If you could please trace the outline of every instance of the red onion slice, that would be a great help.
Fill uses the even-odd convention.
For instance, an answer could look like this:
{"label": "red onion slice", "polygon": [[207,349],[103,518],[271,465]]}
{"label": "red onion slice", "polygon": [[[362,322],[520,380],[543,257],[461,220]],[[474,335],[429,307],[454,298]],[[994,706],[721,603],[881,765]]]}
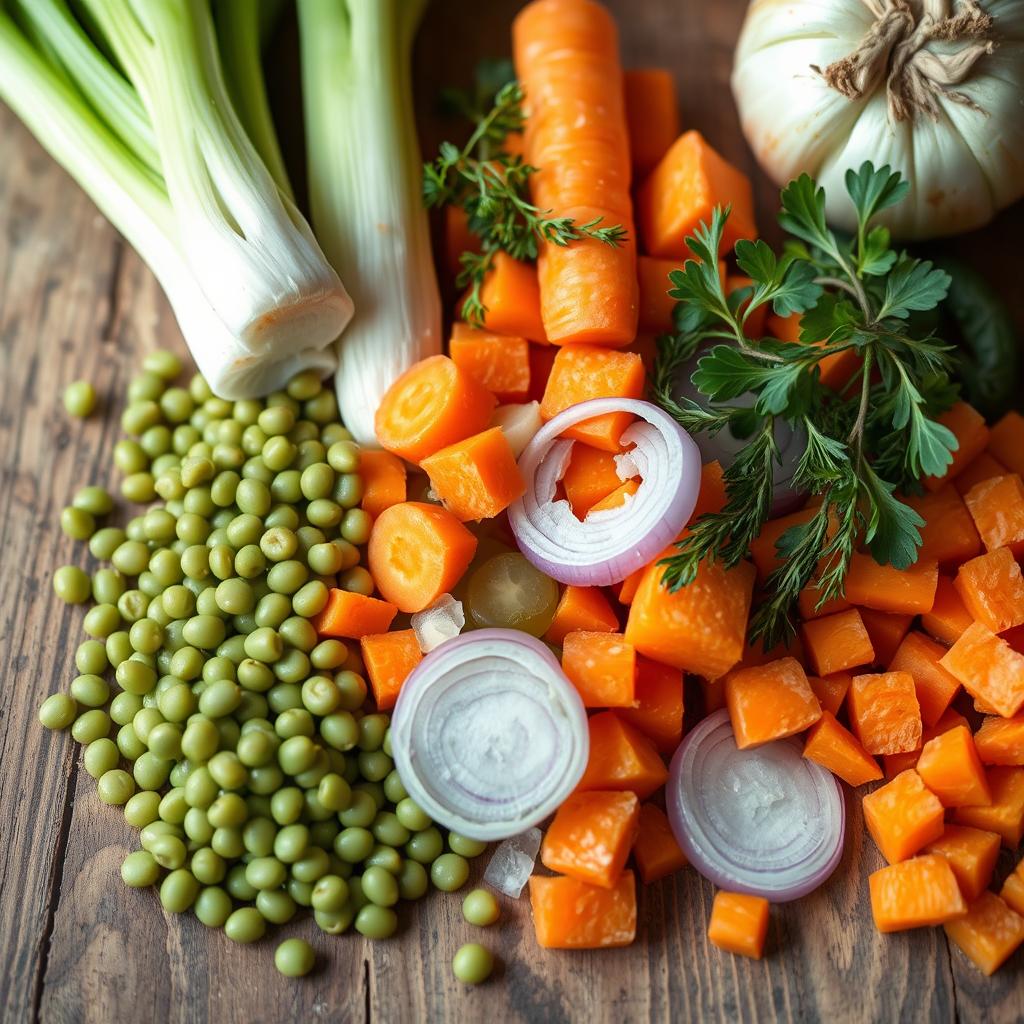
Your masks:
{"label": "red onion slice", "polygon": [[673,756],[666,791],[666,804],[673,832],[687,857],[700,873],[725,890],[761,895],[773,902],[784,902],[804,896],[828,879],[841,859],[845,830],[845,805],[841,788],[829,771],[802,757],[799,740],[781,740],[743,751],[737,749],[727,710],[721,710],[709,716],[691,731]]}
{"label": "red onion slice", "polygon": [[[700,484],[700,452],[692,439],[666,412],[646,401],[609,398],[592,400],[572,406],[548,421],[528,444],[518,463],[528,492],[509,507],[509,522],[522,553],[533,565],[556,580],[565,584],[600,586],[618,582],[653,559],[678,536],[693,512]],[[558,437],[568,428],[600,414],[623,411],[639,417],[621,436],[622,447],[633,446],[619,472],[638,473],[642,479],[638,491],[620,507],[589,514],[582,523],[575,516],[568,501],[555,499],[556,486],[568,467],[573,442]]]}
{"label": "red onion slice", "polygon": [[488,841],[516,835],[549,817],[573,790],[584,773],[589,751],[587,720],[582,701],[549,649],[530,635],[513,630],[483,629],[448,641],[425,657],[403,684],[391,722],[392,744],[396,766],[409,795],[435,820],[463,835]]}

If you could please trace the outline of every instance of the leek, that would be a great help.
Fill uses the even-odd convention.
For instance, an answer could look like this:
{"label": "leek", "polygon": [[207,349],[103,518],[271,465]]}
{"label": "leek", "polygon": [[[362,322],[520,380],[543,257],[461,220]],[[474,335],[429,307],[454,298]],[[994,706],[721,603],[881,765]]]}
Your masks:
{"label": "leek", "polygon": [[348,428],[360,443],[375,444],[374,414],[387,387],[414,362],[441,351],[440,302],[432,259],[427,218],[421,199],[421,164],[413,116],[410,56],[413,37],[424,7],[424,0],[298,0],[310,197],[313,224],[327,256],[349,287],[358,310],[338,345],[339,370],[335,377],[340,410]]}

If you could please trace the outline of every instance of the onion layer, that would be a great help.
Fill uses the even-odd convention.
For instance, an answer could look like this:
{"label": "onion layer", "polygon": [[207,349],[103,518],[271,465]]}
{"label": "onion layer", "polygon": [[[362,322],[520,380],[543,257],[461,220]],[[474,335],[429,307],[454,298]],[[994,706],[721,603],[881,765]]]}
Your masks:
{"label": "onion layer", "polygon": [[[645,401],[611,398],[590,400],[570,407],[547,422],[527,446],[518,463],[527,487],[526,494],[509,507],[509,522],[523,555],[537,568],[565,584],[601,586],[616,583],[648,563],[674,541],[693,513],[700,485],[700,453],[691,437],[663,410]],[[573,442],[558,436],[568,428],[593,417],[610,412],[628,412],[640,418],[625,430],[621,439],[623,447],[634,445],[619,472],[637,473],[643,478],[638,491],[619,507],[590,514],[580,523],[567,500],[555,500],[556,486],[570,462]]]}
{"label": "onion layer", "polygon": [[586,713],[578,693],[565,676],[550,650],[535,638],[514,630],[484,629],[450,640],[425,657],[402,686],[391,724],[395,764],[409,794],[436,822],[471,838],[490,841],[516,835],[549,817],[574,789],[585,770],[589,749]]}
{"label": "onion layer", "polygon": [[781,740],[741,752],[736,746],[727,710],[718,711],[704,720],[686,737],[673,758],[666,793],[666,804],[673,832],[688,859],[700,873],[725,890],[760,895],[776,903],[797,899],[818,887],[831,875],[841,859],[845,829],[845,804],[839,784],[827,770],[801,756],[799,740]]}

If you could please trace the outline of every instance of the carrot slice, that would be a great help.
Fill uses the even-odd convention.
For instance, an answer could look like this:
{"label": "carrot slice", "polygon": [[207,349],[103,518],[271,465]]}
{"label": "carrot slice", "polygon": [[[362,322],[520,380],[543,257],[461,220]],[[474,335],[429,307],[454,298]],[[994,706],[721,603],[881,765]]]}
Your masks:
{"label": "carrot slice", "polygon": [[622,873],[637,831],[640,807],[637,797],[632,792],[610,791],[591,791],[571,794],[558,810],[545,835],[540,854],[541,862],[551,870],[608,889],[615,887]]}
{"label": "carrot slice", "polygon": [[732,953],[758,959],[762,958],[769,918],[769,904],[765,898],[755,895],[718,891],[715,896],[707,934],[710,942],[719,948]]}
{"label": "carrot slice", "polygon": [[820,677],[808,677],[809,683],[823,710],[837,716],[846,699],[853,677],[847,672],[839,672],[828,676]]}
{"label": "carrot slice", "polygon": [[876,665],[887,666],[907,634],[914,619],[914,615],[882,612],[867,608],[859,608],[860,614],[874,651]]}
{"label": "carrot slice", "polygon": [[915,630],[907,635],[889,662],[889,671],[909,673],[913,679],[923,724],[928,727],[933,726],[942,716],[960,689],[960,683],[940,663],[947,649]]}
{"label": "carrot slice", "polygon": [[1024,576],[1010,549],[1003,546],[968,561],[961,565],[954,583],[966,609],[974,618],[995,633],[1001,633],[1024,623]]}
{"label": "carrot slice", "polygon": [[680,120],[674,75],[668,68],[627,69],[623,76],[624,97],[632,167],[638,178],[647,173],[664,155],[680,133]]}
{"label": "carrot slice", "polygon": [[952,463],[941,477],[926,477],[923,482],[927,490],[937,490],[945,483],[952,480],[970,464],[985,449],[989,439],[989,430],[982,415],[966,402],[959,401],[948,410],[937,417],[938,422],[949,429],[957,437],[958,447],[952,454]]}
{"label": "carrot slice", "polygon": [[789,657],[768,664],[734,671],[725,678],[725,694],[737,747],[745,749],[804,731],[821,717],[821,707],[810,686],[803,668],[796,659]]}
{"label": "carrot slice", "polygon": [[843,727],[830,711],[823,711],[819,720],[808,732],[802,756],[826,768],[848,784],[856,787],[882,778],[882,772],[874,758],[867,752],[853,734]]}
{"label": "carrot slice", "polygon": [[635,687],[635,702],[633,707],[620,709],[619,715],[653,741],[660,753],[671,756],[682,739],[683,727],[684,697],[682,673],[677,669],[640,657],[637,660],[637,673]]}
{"label": "carrot slice", "polygon": [[950,864],[943,856],[926,855],[879,869],[868,876],[873,918],[879,931],[885,933],[945,923],[966,914],[967,907]]}
{"label": "carrot slice", "polygon": [[398,456],[383,450],[364,449],[360,454],[359,472],[363,485],[362,508],[375,519],[387,508],[407,500],[407,472],[404,462]]}
{"label": "carrot slice", "polygon": [[935,561],[941,565],[958,564],[977,555],[981,550],[981,540],[970,513],[960,494],[952,484],[948,484],[933,492],[928,492],[921,496],[906,498],[907,503],[926,521],[921,529],[922,545],[918,553],[918,561]]}
{"label": "carrot slice", "polygon": [[[591,346],[575,345],[560,350],[555,358],[541,404],[542,418],[549,420],[569,407],[589,399],[611,397],[635,399],[643,395],[645,373],[642,361],[637,354],[605,350]],[[562,434],[566,438],[581,441],[601,450],[618,453],[620,449],[619,437],[634,418],[630,413],[618,412],[603,414],[570,427]]]}
{"label": "carrot slice", "polygon": [[955,677],[974,698],[983,702],[1004,717],[1013,717],[1024,705],[1024,656],[1011,648],[1008,643],[983,625],[976,622],[969,626],[941,660],[940,664]]}
{"label": "carrot slice", "polygon": [[529,890],[537,942],[542,948],[584,949],[626,946],[634,942],[636,930],[636,886],[632,871],[624,870],[612,890],[563,876],[547,877],[535,875],[529,879]]}
{"label": "carrot slice", "polygon": [[935,598],[931,611],[921,616],[921,625],[929,634],[948,645],[954,643],[974,620],[964,607],[951,578],[946,576],[940,576],[936,590]]}
{"label": "carrot slice", "polygon": [[398,378],[385,394],[375,416],[375,432],[382,447],[415,463],[444,447],[486,429],[496,400],[480,383],[445,356],[437,355],[418,362]]}
{"label": "carrot slice", "polygon": [[385,711],[394,707],[400,690],[409,674],[423,658],[414,630],[409,629],[363,636],[360,640],[362,658],[378,710]]}
{"label": "carrot slice", "polygon": [[611,452],[602,450],[583,443],[576,443],[573,448],[570,461],[562,480],[566,496],[575,515],[582,520],[594,505],[620,487],[623,482],[618,474],[614,456]]}
{"label": "carrot slice", "polygon": [[547,340],[541,316],[540,289],[536,266],[517,260],[505,253],[499,251],[494,256],[481,286],[480,299],[485,308],[484,323],[487,330],[499,335],[514,337],[523,337],[546,346]]}
{"label": "carrot slice", "polygon": [[983,763],[993,765],[1024,765],[1024,714],[1019,714],[1011,718],[992,716],[985,718],[974,737],[976,747]]}
{"label": "carrot slice", "polygon": [[805,649],[811,664],[820,677],[870,664],[874,661],[874,650],[860,614],[855,608],[803,623],[802,632]]}
{"label": "carrot slice", "polygon": [[907,672],[896,672],[858,675],[853,677],[848,699],[849,712],[853,730],[867,751],[872,754],[892,754],[916,750],[922,743],[922,722],[913,677]]}
{"label": "carrot slice", "polygon": [[668,776],[667,770],[651,740],[612,711],[605,711],[590,717],[588,724],[590,751],[587,767],[576,791],[609,790],[632,791],[643,801],[663,785]]}
{"label": "carrot slice", "polygon": [[1018,913],[1024,915],[1024,860],[1020,860],[1015,869],[1007,878],[1000,892],[1000,897]]}
{"label": "carrot slice", "polygon": [[658,257],[687,258],[688,250],[685,240],[702,221],[710,223],[713,207],[731,204],[731,213],[725,225],[722,244],[725,251],[731,251],[738,238],[757,238],[751,183],[748,178],[722,158],[704,139],[699,132],[691,130],[680,136],[643,182],[637,194],[637,218],[641,236],[647,252]]}
{"label": "carrot slice", "polygon": [[457,322],[453,325],[449,345],[449,356],[455,363],[478,381],[502,403],[522,402],[529,392],[529,343],[525,337],[511,337],[477,329],[464,322]]}
{"label": "carrot slice", "polygon": [[654,804],[645,803],[640,808],[637,834],[632,853],[641,878],[645,884],[650,884],[686,866],[688,862],[673,834],[666,813]]}
{"label": "carrot slice", "polygon": [[862,804],[866,827],[883,855],[890,864],[905,860],[942,835],[944,825],[944,808],[936,796],[927,789],[919,774],[913,769],[909,769],[863,798]]}
{"label": "carrot slice", "polygon": [[588,513],[595,513],[620,507],[636,494],[640,486],[640,482],[634,479],[625,482],[592,506]]}
{"label": "carrot slice", "polygon": [[979,969],[986,976],[993,974],[1024,941],[1024,917],[1013,910],[998,896],[986,891],[971,903],[965,916],[946,923],[944,927],[946,934]]}
{"label": "carrot slice", "polygon": [[[986,451],[977,456],[953,481],[953,485],[962,498],[976,484],[997,477],[1007,475],[1010,471],[1008,467],[994,458]],[[992,436],[997,428],[993,427],[990,436],[990,446]]]}
{"label": "carrot slice", "polygon": [[568,585],[563,591],[550,626],[544,638],[550,644],[560,647],[569,633],[580,630],[610,633],[618,632],[619,626],[618,618],[601,589],[596,587],[583,587]]}
{"label": "carrot slice", "polygon": [[966,806],[955,809],[954,820],[958,823],[998,833],[1006,847],[1013,850],[1018,847],[1024,834],[1024,767],[994,766],[988,769],[986,775],[993,802],[987,805]]}
{"label": "carrot slice", "polygon": [[946,807],[952,807],[990,804],[992,799],[984,768],[976,750],[970,730],[962,725],[934,738],[925,743],[916,766],[918,772],[928,787]]}
{"label": "carrot slice", "polygon": [[625,642],[621,634],[578,630],[566,635],[563,642],[562,668],[581,696],[585,707],[631,707],[635,700],[636,653],[631,644]]}
{"label": "carrot slice", "polygon": [[989,885],[997,861],[1000,848],[1000,837],[995,833],[957,824],[947,824],[941,837],[924,847],[923,853],[941,855],[948,860],[965,899],[969,902],[975,900]]}
{"label": "carrot slice", "polygon": [[1016,558],[1024,555],[1024,483],[1018,474],[1010,474],[990,479],[976,485],[967,492],[964,499],[986,550],[991,551],[1004,546],[1008,547]]}
{"label": "carrot slice", "polygon": [[915,615],[931,611],[938,579],[937,563],[919,561],[909,569],[900,570],[890,565],[879,565],[870,554],[854,553],[845,582],[845,596],[852,604],[885,612]]}
{"label": "carrot slice", "polygon": [[366,635],[387,632],[398,610],[394,604],[356,593],[332,588],[326,606],[313,621],[318,635],[330,637],[358,639]]}
{"label": "carrot slice", "polygon": [[466,570],[476,550],[477,540],[450,512],[438,506],[420,502],[406,502],[387,508],[374,523],[368,548],[368,562],[371,573],[382,595],[403,612],[418,612],[432,604],[442,595],[451,591]]}
{"label": "carrot slice", "polygon": [[988,445],[988,453],[1014,473],[1024,477],[1024,416],[1015,411],[1009,411],[990,430]]}

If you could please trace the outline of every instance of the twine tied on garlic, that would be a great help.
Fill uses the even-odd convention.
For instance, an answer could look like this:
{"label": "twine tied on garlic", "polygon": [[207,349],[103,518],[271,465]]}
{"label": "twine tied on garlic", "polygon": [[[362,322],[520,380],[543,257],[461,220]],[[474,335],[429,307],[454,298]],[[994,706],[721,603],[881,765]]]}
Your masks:
{"label": "twine tied on garlic", "polygon": [[[922,0],[922,13],[918,19],[909,0],[862,0],[877,19],[853,52],[822,69],[815,64],[811,67],[830,86],[852,101],[870,95],[885,76],[889,117],[894,122],[913,120],[916,115],[924,114],[937,121],[939,113],[938,96],[984,114],[988,113],[964,93],[952,87],[964,82],[980,59],[994,51],[996,43],[992,37],[994,18],[975,0]],[[926,47],[931,41],[942,41],[961,45],[950,53],[936,53]]]}

